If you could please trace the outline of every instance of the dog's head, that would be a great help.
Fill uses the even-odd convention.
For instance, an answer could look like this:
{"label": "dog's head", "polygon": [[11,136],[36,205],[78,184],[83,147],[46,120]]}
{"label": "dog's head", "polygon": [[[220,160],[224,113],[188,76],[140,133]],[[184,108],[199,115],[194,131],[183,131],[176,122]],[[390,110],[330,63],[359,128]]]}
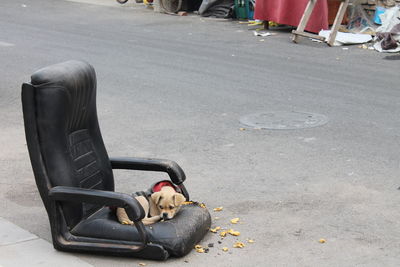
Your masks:
{"label": "dog's head", "polygon": [[153,201],[160,213],[159,213],[162,218],[162,219],[167,220],[172,219],[178,211],[182,203],[186,201],[185,197],[181,194],[176,192],[172,187],[166,186],[161,188],[161,191],[153,193],[151,196],[152,201]]}

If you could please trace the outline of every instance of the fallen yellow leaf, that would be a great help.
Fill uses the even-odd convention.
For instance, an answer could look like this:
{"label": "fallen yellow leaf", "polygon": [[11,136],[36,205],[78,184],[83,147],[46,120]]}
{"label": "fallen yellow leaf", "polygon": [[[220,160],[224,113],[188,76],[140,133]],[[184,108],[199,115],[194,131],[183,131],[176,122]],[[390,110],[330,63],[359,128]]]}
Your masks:
{"label": "fallen yellow leaf", "polygon": [[219,235],[222,237],[226,237],[226,236],[228,232],[226,231],[222,231],[222,233],[221,231]]}
{"label": "fallen yellow leaf", "polygon": [[200,249],[196,249],[196,252],[200,253],[204,253],[205,252],[204,248],[198,248]]}
{"label": "fallen yellow leaf", "polygon": [[211,228],[210,231],[214,233],[215,233],[222,228],[218,226],[214,228]]}
{"label": "fallen yellow leaf", "polygon": [[148,264],[144,263],[139,263],[139,266],[146,266]]}
{"label": "fallen yellow leaf", "polygon": [[216,211],[222,211],[223,209],[222,205],[221,207],[214,208],[213,210]]}
{"label": "fallen yellow leaf", "polygon": [[224,247],[223,246],[222,251],[227,252],[228,250],[228,248],[227,247]]}
{"label": "fallen yellow leaf", "polygon": [[239,236],[240,234],[240,232],[238,231],[234,231],[233,229],[229,229],[228,232],[230,234],[234,236]]}
{"label": "fallen yellow leaf", "polygon": [[255,241],[251,239],[248,239],[247,242],[250,243],[254,243]]}
{"label": "fallen yellow leaf", "polygon": [[195,245],[194,249],[195,247],[195,249],[199,249],[203,247],[200,245]]}
{"label": "fallen yellow leaf", "polygon": [[229,221],[233,224],[237,224],[239,222],[239,218],[234,218]]}
{"label": "fallen yellow leaf", "polygon": [[241,242],[237,241],[233,246],[235,248],[241,248],[245,247],[245,244]]}
{"label": "fallen yellow leaf", "polygon": [[325,239],[321,239],[320,238],[319,243],[325,243],[327,241]]}

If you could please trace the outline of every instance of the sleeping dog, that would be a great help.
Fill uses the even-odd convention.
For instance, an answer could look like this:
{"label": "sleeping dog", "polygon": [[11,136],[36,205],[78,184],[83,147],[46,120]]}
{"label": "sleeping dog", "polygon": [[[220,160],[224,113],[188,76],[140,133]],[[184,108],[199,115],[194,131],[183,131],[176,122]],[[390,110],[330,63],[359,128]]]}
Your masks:
{"label": "sleeping dog", "polygon": [[[145,212],[145,218],[142,219],[143,224],[147,225],[155,223],[161,220],[167,220],[172,219],[179,210],[182,203],[186,201],[185,197],[181,194],[176,192],[172,186],[163,186],[160,191],[152,193],[148,199],[143,196],[139,196],[135,197],[142,206]],[[117,211],[116,211],[118,219],[121,224],[128,224],[132,225],[134,223],[129,218],[124,208],[117,208]]]}

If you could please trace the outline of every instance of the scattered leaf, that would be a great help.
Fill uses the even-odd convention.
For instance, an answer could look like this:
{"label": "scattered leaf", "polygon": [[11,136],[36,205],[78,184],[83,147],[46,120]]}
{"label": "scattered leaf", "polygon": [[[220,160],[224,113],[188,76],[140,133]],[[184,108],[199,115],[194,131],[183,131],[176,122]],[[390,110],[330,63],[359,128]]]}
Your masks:
{"label": "scattered leaf", "polygon": [[253,243],[256,242],[252,239],[248,239],[247,242],[249,243]]}
{"label": "scattered leaf", "polygon": [[222,205],[221,207],[214,208],[213,210],[217,212],[224,210],[223,209]]}
{"label": "scattered leaf", "polygon": [[237,241],[233,246],[235,248],[241,248],[245,247],[245,244],[241,242]]}
{"label": "scattered leaf", "polygon": [[239,236],[240,234],[240,232],[238,231],[234,231],[233,229],[229,229],[227,232],[232,235],[235,236]]}
{"label": "scattered leaf", "polygon": [[324,239],[319,239],[319,243],[326,243],[326,240]]}
{"label": "scattered leaf", "polygon": [[139,263],[139,266],[146,266],[148,264],[144,263]]}
{"label": "scattered leaf", "polygon": [[245,131],[247,129],[243,128],[239,128],[240,131]]}
{"label": "scattered leaf", "polygon": [[239,218],[234,218],[229,221],[233,224],[237,224],[239,222]]}
{"label": "scattered leaf", "polygon": [[226,236],[228,232],[229,231],[222,231],[222,233],[221,231],[219,235],[222,237],[226,237]]}
{"label": "scattered leaf", "polygon": [[204,253],[205,252],[204,248],[200,245],[195,245],[195,247],[194,247],[196,251],[196,252],[200,253]]}
{"label": "scattered leaf", "polygon": [[224,247],[223,246],[222,251],[227,252],[228,250],[228,248],[227,247]]}
{"label": "scattered leaf", "polygon": [[210,231],[214,233],[215,233],[222,228],[218,226],[214,228],[211,228]]}
{"label": "scattered leaf", "polygon": [[205,252],[204,248],[200,248],[195,250],[197,251],[195,252],[201,253],[205,253]]}

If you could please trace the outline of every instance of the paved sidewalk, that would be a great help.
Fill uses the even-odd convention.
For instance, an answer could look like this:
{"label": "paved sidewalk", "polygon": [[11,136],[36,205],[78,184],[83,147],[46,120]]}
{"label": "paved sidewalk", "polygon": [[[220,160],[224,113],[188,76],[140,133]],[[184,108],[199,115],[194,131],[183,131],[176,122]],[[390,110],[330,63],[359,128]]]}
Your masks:
{"label": "paved sidewalk", "polygon": [[56,251],[50,243],[8,221],[0,217],[0,267],[39,266],[55,266],[59,267],[68,266],[88,267],[93,266],[72,255]]}

